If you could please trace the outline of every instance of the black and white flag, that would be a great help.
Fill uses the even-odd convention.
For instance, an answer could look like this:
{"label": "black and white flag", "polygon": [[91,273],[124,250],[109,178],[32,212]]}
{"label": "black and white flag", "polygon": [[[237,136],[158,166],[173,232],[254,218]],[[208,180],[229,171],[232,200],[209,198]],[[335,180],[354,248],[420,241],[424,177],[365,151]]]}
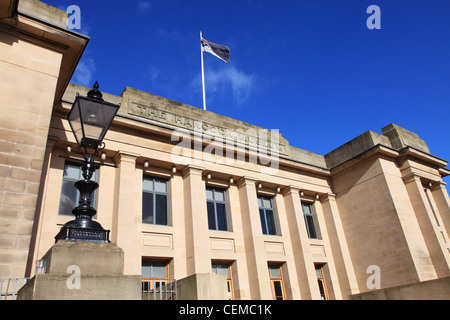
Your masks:
{"label": "black and white flag", "polygon": [[230,51],[228,47],[210,42],[203,38],[201,38],[201,43],[202,51],[204,52],[208,52],[212,54],[222,60],[228,63],[230,63]]}

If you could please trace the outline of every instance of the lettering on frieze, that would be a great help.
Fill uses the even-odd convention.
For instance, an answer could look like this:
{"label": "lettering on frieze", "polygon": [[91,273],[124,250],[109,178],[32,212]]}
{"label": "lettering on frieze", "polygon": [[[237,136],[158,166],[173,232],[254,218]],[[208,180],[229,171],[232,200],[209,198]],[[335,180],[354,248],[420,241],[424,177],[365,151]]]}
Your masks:
{"label": "lettering on frieze", "polygon": [[[136,102],[130,101],[128,110],[128,114],[139,117],[192,131],[197,134],[201,134],[203,139],[217,140],[220,139],[227,143],[235,143],[267,150],[268,152],[287,155],[287,146],[279,142],[278,135],[278,131],[262,129],[258,130],[245,127],[234,129],[219,126],[205,121],[193,119],[185,116],[158,109],[153,102],[147,106]],[[274,138],[271,134],[275,134]]]}

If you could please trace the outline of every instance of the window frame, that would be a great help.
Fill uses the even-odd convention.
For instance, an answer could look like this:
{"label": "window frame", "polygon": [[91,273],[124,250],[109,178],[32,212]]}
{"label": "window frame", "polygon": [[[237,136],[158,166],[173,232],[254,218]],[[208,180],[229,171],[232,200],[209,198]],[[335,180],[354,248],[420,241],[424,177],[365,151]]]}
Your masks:
{"label": "window frame", "polygon": [[[148,225],[171,226],[170,217],[170,212],[169,189],[169,184],[170,180],[165,178],[154,176],[148,175],[144,175],[142,181],[143,185],[142,186],[142,223]],[[165,201],[166,209],[166,216],[165,214],[166,223],[164,224],[157,223],[157,202],[156,200],[158,195],[166,197]],[[151,194],[152,198],[153,222],[144,222],[144,213],[145,215],[144,206],[144,194]],[[165,192],[155,190],[155,181],[160,181],[158,182],[165,181]],[[153,190],[145,189],[144,186],[144,181],[152,180]]]}
{"label": "window frame", "polygon": [[[322,265],[315,265],[315,269],[318,283],[319,291],[320,295],[322,300],[329,300],[328,289],[327,291],[326,281],[323,268],[324,268],[325,264],[320,264]],[[323,293],[321,289],[321,287],[323,289]],[[318,273],[319,271],[319,275]]]}
{"label": "window frame", "polygon": [[[205,190],[206,194],[207,205],[208,223],[208,230],[230,232],[231,230],[229,221],[228,210],[227,193],[227,189],[220,188],[212,186],[206,186]],[[224,209],[225,226],[225,230],[219,229],[219,222],[217,205],[223,205]],[[211,228],[210,215],[210,207],[207,203],[213,204],[214,216],[214,222],[215,228]],[[223,193],[223,200],[219,200],[215,199],[215,192],[219,192]],[[212,191],[213,199],[209,199],[207,194],[209,189]]]}
{"label": "window frame", "polygon": [[[278,229],[276,218],[276,214],[273,203],[273,199],[274,197],[267,196],[265,195],[257,194],[258,206],[260,218],[261,222],[262,232],[264,235],[279,236]],[[269,233],[269,222],[267,216],[268,216],[267,211],[271,211],[271,219],[273,223],[272,228],[272,233]],[[263,199],[271,201],[270,202],[270,207],[266,207],[265,208]]]}
{"label": "window frame", "polygon": [[[310,239],[321,239],[320,235],[318,231],[316,220],[313,207],[313,203],[304,201],[301,201],[302,210],[305,221],[308,237]],[[305,212],[305,206],[309,207],[311,212]],[[315,235],[311,235],[311,231],[313,231]],[[312,225],[309,223],[312,222]]]}
{"label": "window frame", "polygon": [[[269,263],[268,265],[268,269],[271,286],[272,292],[272,296],[273,300],[282,300],[286,300],[286,293],[284,283],[282,268],[282,264]],[[271,267],[277,267],[279,273],[279,277],[272,277],[270,270]],[[277,296],[276,294],[275,283],[279,283],[281,288],[282,294],[281,296]],[[281,297],[281,299],[278,299],[278,297]]]}
{"label": "window frame", "polygon": [[[142,293],[148,293],[153,292],[151,291],[155,289],[155,283],[157,286],[162,285],[166,286],[168,284],[169,280],[169,262],[165,261],[155,260],[144,260],[141,264],[141,268],[143,268],[145,263],[146,264],[150,264],[150,277],[144,277],[141,270]],[[153,269],[154,269],[153,265],[157,263],[158,264],[164,264],[165,266],[165,277],[153,277]]]}

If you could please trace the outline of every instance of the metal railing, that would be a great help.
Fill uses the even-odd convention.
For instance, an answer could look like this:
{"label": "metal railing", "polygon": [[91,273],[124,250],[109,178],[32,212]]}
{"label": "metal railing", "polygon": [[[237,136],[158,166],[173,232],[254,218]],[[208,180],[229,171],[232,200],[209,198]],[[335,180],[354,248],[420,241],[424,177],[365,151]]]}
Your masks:
{"label": "metal railing", "polygon": [[30,278],[0,278],[0,300],[14,300],[16,299],[18,290],[24,286],[29,279]]}
{"label": "metal railing", "polygon": [[174,279],[160,278],[162,279],[154,278],[142,278],[142,300],[177,300],[177,289],[176,280]]}

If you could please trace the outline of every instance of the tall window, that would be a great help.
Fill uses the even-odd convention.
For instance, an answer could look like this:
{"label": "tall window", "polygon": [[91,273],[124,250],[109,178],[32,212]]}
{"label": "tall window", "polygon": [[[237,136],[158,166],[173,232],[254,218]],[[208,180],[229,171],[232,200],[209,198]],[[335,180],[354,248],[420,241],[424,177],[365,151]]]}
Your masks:
{"label": "tall window", "polygon": [[232,300],[234,299],[233,290],[232,275],[231,268],[231,264],[222,264],[212,263],[212,272],[218,274],[225,274],[227,277],[228,300]]}
{"label": "tall window", "polygon": [[315,239],[319,239],[315,223],[315,221],[311,203],[308,203],[302,202],[302,206],[305,220],[306,226],[308,233],[309,238]]}
{"label": "tall window", "polygon": [[144,176],[143,183],[143,193],[142,216],[142,222],[148,224],[165,225],[169,225],[168,202],[168,180],[159,178]]}
{"label": "tall window", "polygon": [[168,265],[166,262],[144,261],[142,263],[142,292],[149,292],[159,288],[167,284],[168,280]]}
{"label": "tall window", "polygon": [[317,279],[318,281],[319,289],[322,301],[323,300],[328,300],[328,294],[327,292],[325,279],[323,269],[323,265],[316,265],[315,267]]}
{"label": "tall window", "polygon": [[206,189],[207,205],[209,230],[229,231],[228,222],[227,210],[226,197],[226,190],[217,188],[207,187]]}
{"label": "tall window", "polygon": [[[59,209],[58,214],[64,216],[72,216],[72,210],[77,207],[80,200],[80,193],[74,186],[75,182],[79,181],[83,179],[81,170],[82,164],[78,163],[66,162],[64,168],[62,187],[61,191]],[[91,205],[94,209],[96,206],[97,190],[92,194]],[[95,171],[91,180],[97,182],[97,171]]]}
{"label": "tall window", "polygon": [[277,235],[277,230],[276,226],[274,213],[272,201],[272,198],[260,195],[258,195],[258,202],[261,222],[263,234],[268,235]]}
{"label": "tall window", "polygon": [[269,273],[272,291],[273,299],[276,300],[285,300],[285,292],[281,265],[275,265],[269,264],[268,269],[269,267]]}

